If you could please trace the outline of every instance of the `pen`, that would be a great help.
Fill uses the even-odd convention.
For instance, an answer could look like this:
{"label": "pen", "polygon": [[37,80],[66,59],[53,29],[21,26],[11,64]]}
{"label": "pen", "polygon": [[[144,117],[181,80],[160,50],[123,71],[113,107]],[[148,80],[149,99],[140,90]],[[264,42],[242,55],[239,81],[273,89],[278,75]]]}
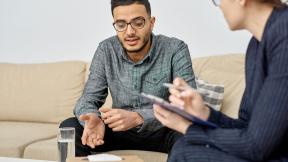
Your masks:
{"label": "pen", "polygon": [[194,90],[200,94],[203,95],[207,96],[208,95],[210,94],[206,92],[206,93],[201,92],[198,90],[194,88],[186,86],[176,86],[170,83],[163,83],[163,86],[169,88],[171,88],[181,91],[187,90],[185,89],[190,88]]}

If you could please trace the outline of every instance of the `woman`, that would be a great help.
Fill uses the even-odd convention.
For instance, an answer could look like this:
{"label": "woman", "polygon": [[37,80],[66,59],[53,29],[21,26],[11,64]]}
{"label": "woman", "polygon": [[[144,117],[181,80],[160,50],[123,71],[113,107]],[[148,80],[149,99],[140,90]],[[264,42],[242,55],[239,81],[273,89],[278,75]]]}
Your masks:
{"label": "woman", "polygon": [[[220,7],[231,30],[237,30],[244,29],[250,32],[253,36],[249,44],[246,55],[245,71],[246,79],[246,86],[241,103],[238,119],[233,119],[219,112],[214,111],[205,105],[200,95],[196,92],[189,88],[181,92],[176,89],[169,88],[171,95],[169,99],[173,104],[184,106],[185,111],[202,119],[218,124],[221,128],[213,129],[199,126],[192,123],[173,113],[161,108],[160,106],[154,105],[154,113],[157,119],[164,125],[168,127],[184,134],[184,136],[174,145],[170,155],[168,161],[172,162],[179,161],[193,161],[197,162],[206,161],[225,161],[229,162],[242,161],[288,161],[288,54],[288,9],[281,0],[224,0],[220,1],[213,0],[214,4]],[[173,83],[176,86],[188,86],[183,80],[176,78]]]}

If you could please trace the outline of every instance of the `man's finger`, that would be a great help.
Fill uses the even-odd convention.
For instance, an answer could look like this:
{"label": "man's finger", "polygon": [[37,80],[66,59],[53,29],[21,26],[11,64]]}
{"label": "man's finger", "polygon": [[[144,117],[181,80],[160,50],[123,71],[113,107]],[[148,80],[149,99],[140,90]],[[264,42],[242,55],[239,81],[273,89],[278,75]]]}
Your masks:
{"label": "man's finger", "polygon": [[125,129],[124,125],[119,125],[121,126],[116,127],[111,130],[116,131],[125,131],[124,127]]}
{"label": "man's finger", "polygon": [[98,140],[97,142],[97,146],[102,145],[104,144],[104,140]]}
{"label": "man's finger", "polygon": [[112,108],[110,108],[102,107],[104,108],[100,108],[99,111],[103,113],[105,113],[112,110]]}
{"label": "man's finger", "polygon": [[109,128],[114,128],[124,124],[123,121],[124,120],[121,120],[114,122],[108,125]]}
{"label": "man's finger", "polygon": [[102,119],[104,119],[114,116],[116,113],[117,115],[118,110],[116,109],[111,109],[110,111],[104,112],[101,114]]}
{"label": "man's finger", "polygon": [[94,134],[90,136],[91,138],[91,143],[93,143],[93,145],[91,145],[91,147],[92,149],[94,144],[94,147],[104,144],[103,135],[98,134]]}
{"label": "man's finger", "polygon": [[113,116],[106,118],[104,118],[104,123],[106,124],[110,124],[116,122],[120,119],[120,116],[118,115],[113,115]]}
{"label": "man's finger", "polygon": [[95,145],[93,141],[95,138],[92,138],[90,135],[88,138],[88,146],[89,146],[94,149],[95,147]]}
{"label": "man's finger", "polygon": [[104,144],[104,140],[100,139],[93,139],[93,144],[94,142],[95,146],[103,145]]}
{"label": "man's finger", "polygon": [[88,136],[86,132],[84,130],[81,138],[81,140],[83,145],[86,145],[87,143],[87,138]]}

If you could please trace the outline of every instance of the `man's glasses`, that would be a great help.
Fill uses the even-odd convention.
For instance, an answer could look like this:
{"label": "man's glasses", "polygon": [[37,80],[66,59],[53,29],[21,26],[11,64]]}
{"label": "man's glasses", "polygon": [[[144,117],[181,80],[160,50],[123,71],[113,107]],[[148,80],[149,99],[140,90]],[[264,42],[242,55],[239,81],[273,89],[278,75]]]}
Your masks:
{"label": "man's glasses", "polygon": [[216,7],[220,6],[221,2],[221,0],[212,0],[215,6],[218,6]]}
{"label": "man's glasses", "polygon": [[145,18],[143,17],[139,17],[132,19],[128,24],[126,21],[122,20],[117,20],[117,21],[113,23],[113,25],[116,31],[121,32],[125,31],[127,28],[129,24],[130,24],[133,29],[142,29],[145,25]]}

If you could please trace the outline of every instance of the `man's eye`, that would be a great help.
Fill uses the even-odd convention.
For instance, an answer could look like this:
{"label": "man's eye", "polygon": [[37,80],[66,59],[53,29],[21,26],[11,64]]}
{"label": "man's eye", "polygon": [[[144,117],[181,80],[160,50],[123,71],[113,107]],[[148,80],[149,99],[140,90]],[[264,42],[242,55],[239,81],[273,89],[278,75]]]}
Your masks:
{"label": "man's eye", "polygon": [[138,21],[134,21],[133,24],[135,27],[142,27],[143,25],[143,21],[141,20],[136,20]]}
{"label": "man's eye", "polygon": [[120,28],[124,28],[126,24],[124,23],[117,23],[117,26]]}

